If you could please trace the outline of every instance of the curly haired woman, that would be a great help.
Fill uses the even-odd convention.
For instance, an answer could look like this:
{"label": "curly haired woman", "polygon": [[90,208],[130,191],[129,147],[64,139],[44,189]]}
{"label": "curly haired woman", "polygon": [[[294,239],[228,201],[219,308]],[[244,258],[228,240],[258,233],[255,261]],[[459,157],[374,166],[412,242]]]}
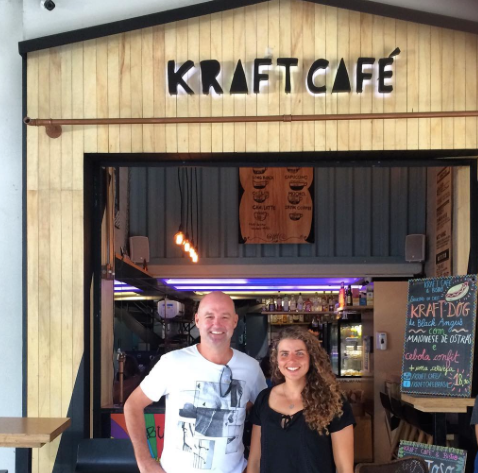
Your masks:
{"label": "curly haired woman", "polygon": [[331,369],[327,355],[316,338],[311,334],[299,327],[292,327],[281,330],[277,344],[271,353],[272,378],[276,386],[262,391],[255,402],[252,415],[253,429],[247,473],[340,473],[353,473],[353,430],[354,418],[349,404],[341,395],[339,386]]}

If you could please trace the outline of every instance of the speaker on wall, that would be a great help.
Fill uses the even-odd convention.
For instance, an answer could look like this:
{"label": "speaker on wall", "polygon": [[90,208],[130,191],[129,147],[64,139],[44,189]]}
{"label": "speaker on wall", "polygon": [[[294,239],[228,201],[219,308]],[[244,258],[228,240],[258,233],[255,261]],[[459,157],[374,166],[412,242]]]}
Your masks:
{"label": "speaker on wall", "polygon": [[423,234],[411,234],[406,236],[405,247],[405,260],[408,262],[421,262],[425,261],[425,242],[426,236]]}
{"label": "speaker on wall", "polygon": [[129,237],[130,255],[131,260],[135,263],[143,263],[144,261],[149,262],[150,258],[149,240],[148,237],[141,236]]}

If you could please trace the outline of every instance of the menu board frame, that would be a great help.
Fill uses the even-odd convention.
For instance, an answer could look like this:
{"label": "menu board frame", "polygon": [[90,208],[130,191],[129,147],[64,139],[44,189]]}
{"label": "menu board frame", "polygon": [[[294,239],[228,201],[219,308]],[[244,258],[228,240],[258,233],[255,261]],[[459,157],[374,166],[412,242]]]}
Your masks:
{"label": "menu board frame", "polygon": [[409,281],[405,332],[401,379],[401,392],[409,394],[456,397],[471,397],[474,349],[476,326],[477,291],[477,274],[436,278],[413,279]]}
{"label": "menu board frame", "polygon": [[[437,471],[449,473],[464,473],[466,464],[467,455],[467,451],[450,447],[446,447],[402,440],[401,439],[399,446],[397,458],[404,458],[409,456],[421,458],[426,462],[430,473],[434,473]],[[433,466],[430,470],[430,461],[440,460],[440,466],[436,470]],[[449,468],[454,465],[454,468]]]}

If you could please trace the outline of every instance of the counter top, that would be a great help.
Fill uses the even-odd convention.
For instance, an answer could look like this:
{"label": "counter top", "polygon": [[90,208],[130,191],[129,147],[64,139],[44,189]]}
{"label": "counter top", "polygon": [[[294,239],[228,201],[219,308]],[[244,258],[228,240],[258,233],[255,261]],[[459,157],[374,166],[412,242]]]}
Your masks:
{"label": "counter top", "polygon": [[440,413],[466,413],[468,407],[472,407],[476,399],[472,398],[444,397],[420,397],[402,393],[401,396],[401,401],[412,405],[416,409],[423,412]]}
{"label": "counter top", "polygon": [[42,418],[20,417],[0,417],[0,447],[27,448],[39,448],[53,440],[71,425],[71,419],[67,418]]}

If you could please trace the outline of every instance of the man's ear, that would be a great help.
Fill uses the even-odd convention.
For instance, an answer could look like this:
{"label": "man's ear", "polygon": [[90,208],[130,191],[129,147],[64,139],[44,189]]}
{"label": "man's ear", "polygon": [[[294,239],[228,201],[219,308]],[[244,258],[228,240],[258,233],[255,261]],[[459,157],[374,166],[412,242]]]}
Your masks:
{"label": "man's ear", "polygon": [[194,319],[197,326],[199,319],[199,315],[197,312],[194,317]]}

